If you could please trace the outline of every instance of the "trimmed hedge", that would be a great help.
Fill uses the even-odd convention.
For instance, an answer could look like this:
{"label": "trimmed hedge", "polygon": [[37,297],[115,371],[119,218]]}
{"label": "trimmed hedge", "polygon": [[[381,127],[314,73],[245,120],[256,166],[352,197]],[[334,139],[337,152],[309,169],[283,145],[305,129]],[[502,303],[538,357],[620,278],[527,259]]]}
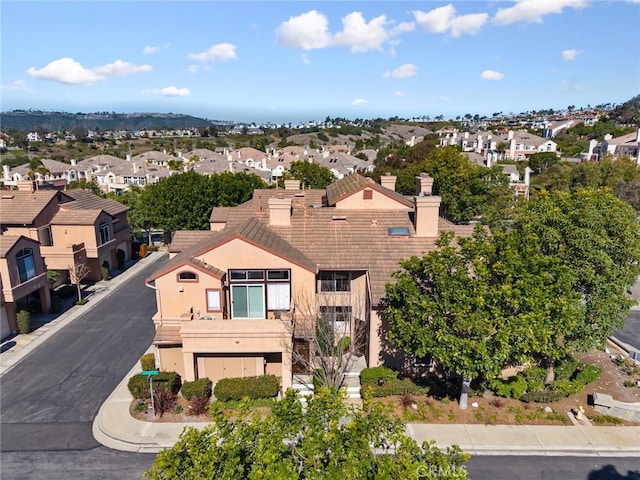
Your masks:
{"label": "trimmed hedge", "polygon": [[360,373],[360,379],[362,385],[367,384],[377,384],[381,381],[386,382],[397,379],[398,372],[386,367],[378,366],[376,367],[368,368],[364,368]]}
{"label": "trimmed hedge", "polygon": [[238,401],[245,397],[252,399],[269,398],[277,396],[280,388],[280,378],[274,375],[266,375],[261,376],[238,378],[228,378],[220,379],[216,384],[214,390],[214,394],[217,399],[224,402],[232,400]]}
{"label": "trimmed hedge", "polygon": [[156,368],[155,357],[154,353],[148,353],[143,355],[140,359],[141,366],[143,371],[148,371],[157,369]]}
{"label": "trimmed hedge", "polygon": [[504,397],[519,398],[528,391],[528,386],[527,381],[523,376],[518,375],[510,377],[508,380],[497,379],[490,382],[490,385],[497,395]]}
{"label": "trimmed hedge", "polygon": [[[177,395],[180,390],[182,383],[180,375],[175,372],[159,372],[159,375],[153,377],[153,385],[154,391],[157,389],[166,389]],[[150,399],[149,378],[140,374],[137,374],[129,378],[128,385],[129,391],[134,398],[139,399]]]}
{"label": "trimmed hedge", "polygon": [[384,397],[394,395],[402,395],[407,393],[414,394],[421,394],[426,393],[426,389],[415,384],[408,378],[401,379],[393,378],[393,379],[385,381],[381,386],[376,383],[368,383],[362,384],[361,395],[364,397],[368,396],[375,397]]}
{"label": "trimmed hedge", "polygon": [[187,381],[182,384],[181,392],[183,397],[188,400],[190,400],[193,398],[210,398],[212,394],[212,381],[208,378],[205,377],[194,381],[189,382]]}
{"label": "trimmed hedge", "polygon": [[22,310],[17,313],[16,320],[18,331],[21,334],[28,334],[31,330],[31,325],[30,314],[27,310]]}

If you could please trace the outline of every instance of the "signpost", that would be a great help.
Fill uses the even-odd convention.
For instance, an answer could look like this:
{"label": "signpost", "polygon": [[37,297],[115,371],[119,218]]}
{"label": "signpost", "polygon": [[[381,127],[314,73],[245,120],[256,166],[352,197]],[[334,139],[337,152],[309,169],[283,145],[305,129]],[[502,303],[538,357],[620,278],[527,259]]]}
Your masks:
{"label": "signpost", "polygon": [[152,379],[153,377],[158,375],[160,371],[156,370],[147,370],[140,373],[144,376],[148,376],[149,378],[150,393],[151,399],[152,415],[154,419],[155,417],[155,410],[154,397],[152,383]]}

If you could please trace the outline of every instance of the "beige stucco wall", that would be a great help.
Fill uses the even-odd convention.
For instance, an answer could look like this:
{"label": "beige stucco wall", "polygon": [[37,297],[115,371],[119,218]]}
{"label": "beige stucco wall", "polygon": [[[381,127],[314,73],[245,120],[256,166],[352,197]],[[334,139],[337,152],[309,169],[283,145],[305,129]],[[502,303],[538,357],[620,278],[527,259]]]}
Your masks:
{"label": "beige stucco wall", "polygon": [[357,192],[350,196],[343,199],[336,203],[336,209],[364,209],[387,210],[411,210],[407,206],[400,203],[396,200],[373,189],[364,189],[367,190],[372,190],[372,199],[368,200],[363,200],[363,191]]}
{"label": "beige stucco wall", "polygon": [[[221,283],[220,279],[216,278],[189,265],[185,265],[157,279],[155,285],[159,293],[159,300],[161,304],[162,317],[178,317],[189,312],[191,308],[200,310],[201,315],[213,315],[217,318],[221,318],[221,313],[207,312],[207,308],[206,289],[221,289]],[[177,278],[180,272],[191,272],[197,274],[197,281],[185,281],[179,282]]]}
{"label": "beige stucco wall", "polygon": [[157,352],[158,364],[158,368],[163,371],[172,371],[177,372],[185,381],[183,356],[181,347],[158,347]]}

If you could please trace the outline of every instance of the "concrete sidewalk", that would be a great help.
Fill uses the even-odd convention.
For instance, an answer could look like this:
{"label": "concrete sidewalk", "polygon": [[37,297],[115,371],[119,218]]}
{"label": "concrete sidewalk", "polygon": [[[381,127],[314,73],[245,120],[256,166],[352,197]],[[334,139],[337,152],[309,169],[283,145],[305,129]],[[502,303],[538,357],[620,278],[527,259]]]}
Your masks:
{"label": "concrete sidewalk", "polygon": [[[435,440],[438,447],[443,448],[456,444],[469,453],[479,455],[605,456],[640,457],[640,427],[564,426],[465,425],[461,424],[412,424],[407,425],[407,433],[420,443],[429,440]],[[130,415],[129,410],[133,398],[128,391],[127,384],[129,377],[140,371],[140,365],[136,364],[100,409],[93,425],[93,433],[96,440],[109,448],[132,452],[154,453],[174,445],[183,429],[188,426],[201,428],[208,424],[203,422],[184,423],[148,422],[137,420]]]}

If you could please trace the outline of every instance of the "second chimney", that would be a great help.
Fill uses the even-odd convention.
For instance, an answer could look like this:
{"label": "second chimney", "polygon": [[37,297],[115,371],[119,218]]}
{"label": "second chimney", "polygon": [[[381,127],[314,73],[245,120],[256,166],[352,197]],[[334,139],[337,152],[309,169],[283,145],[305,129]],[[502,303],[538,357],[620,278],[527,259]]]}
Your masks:
{"label": "second chimney", "polygon": [[381,186],[387,188],[387,189],[395,191],[395,188],[397,177],[390,174],[391,173],[385,173],[387,174],[381,176],[380,181]]}
{"label": "second chimney", "polygon": [[269,216],[269,225],[276,225],[287,226],[291,224],[291,210],[292,198],[271,198],[268,200]]}
{"label": "second chimney", "polygon": [[426,195],[428,196],[432,195],[432,191],[434,180],[429,175],[425,173],[421,173],[420,175],[415,177],[416,185],[416,196],[422,196]]}
{"label": "second chimney", "polygon": [[285,190],[300,190],[300,184],[301,184],[300,180],[292,179],[288,179],[290,180],[284,180]]}
{"label": "second chimney", "polygon": [[414,225],[417,237],[437,237],[439,233],[438,222],[439,224],[439,209],[441,201],[441,197],[437,196],[416,196],[414,199]]}

